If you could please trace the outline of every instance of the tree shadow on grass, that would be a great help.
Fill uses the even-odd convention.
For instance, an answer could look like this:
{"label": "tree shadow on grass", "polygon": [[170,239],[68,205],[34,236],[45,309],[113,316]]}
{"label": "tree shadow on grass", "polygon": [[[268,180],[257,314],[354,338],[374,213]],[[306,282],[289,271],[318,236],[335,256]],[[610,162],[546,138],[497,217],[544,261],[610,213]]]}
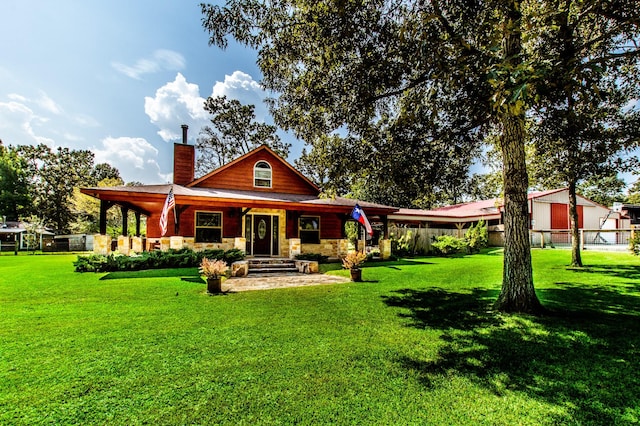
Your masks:
{"label": "tree shadow on grass", "polygon": [[426,386],[431,387],[435,379],[444,375],[462,376],[500,396],[515,392],[565,408],[567,415],[548,420],[559,423],[586,424],[625,424],[640,421],[640,383],[638,371],[640,367],[640,314],[637,292],[625,293],[606,286],[598,287],[566,283],[560,288],[538,290],[540,297],[551,310],[547,316],[539,317],[514,315],[506,316],[492,311],[491,306],[498,292],[478,288],[469,293],[455,293],[436,288],[420,290],[403,289],[384,299],[389,307],[402,309],[399,315],[408,319],[411,327],[443,330],[438,356],[429,360],[406,356],[397,360],[403,367],[417,372]]}
{"label": "tree shadow on grass", "polygon": [[[640,280],[640,266],[630,265],[587,265],[581,268],[569,268],[567,269],[577,273],[590,273],[603,274],[625,279],[636,280]],[[636,283],[640,288],[640,282]]]}
{"label": "tree shadow on grass", "polygon": [[186,277],[195,279],[197,278],[201,283],[202,281],[196,268],[167,268],[165,269],[153,269],[134,271],[119,271],[111,272],[100,278],[100,280],[123,279],[138,279],[151,278],[174,277]]}

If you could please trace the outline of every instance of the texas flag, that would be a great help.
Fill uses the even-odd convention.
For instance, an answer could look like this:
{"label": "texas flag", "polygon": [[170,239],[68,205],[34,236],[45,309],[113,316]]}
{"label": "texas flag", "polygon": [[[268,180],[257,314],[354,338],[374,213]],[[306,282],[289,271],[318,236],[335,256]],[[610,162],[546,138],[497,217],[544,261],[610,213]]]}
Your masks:
{"label": "texas flag", "polygon": [[356,204],[351,214],[352,218],[364,226],[367,232],[370,236],[373,236],[373,230],[364,212],[361,207],[357,204]]}

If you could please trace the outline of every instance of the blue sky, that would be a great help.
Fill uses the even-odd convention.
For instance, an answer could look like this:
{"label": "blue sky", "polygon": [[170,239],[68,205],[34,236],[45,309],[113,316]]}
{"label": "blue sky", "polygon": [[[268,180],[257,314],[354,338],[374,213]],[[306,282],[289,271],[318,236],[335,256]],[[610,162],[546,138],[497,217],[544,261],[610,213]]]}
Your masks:
{"label": "blue sky", "polygon": [[[259,120],[271,121],[262,100],[267,94],[260,89],[261,74],[255,63],[256,53],[233,43],[224,51],[208,45],[208,37],[201,25],[200,1],[186,0],[88,0],[84,1],[58,0],[3,0],[0,6],[0,99],[0,137],[5,145],[32,145],[44,143],[54,148],[88,149],[95,152],[95,163],[107,162],[119,169],[125,182],[140,181],[147,184],[162,183],[171,181],[173,142],[181,141],[181,124],[188,123],[190,143],[194,143],[202,126],[209,118],[202,107],[204,100],[210,95],[224,95],[255,105]],[[280,135],[294,145],[288,161],[298,157],[303,144],[287,134]]]}

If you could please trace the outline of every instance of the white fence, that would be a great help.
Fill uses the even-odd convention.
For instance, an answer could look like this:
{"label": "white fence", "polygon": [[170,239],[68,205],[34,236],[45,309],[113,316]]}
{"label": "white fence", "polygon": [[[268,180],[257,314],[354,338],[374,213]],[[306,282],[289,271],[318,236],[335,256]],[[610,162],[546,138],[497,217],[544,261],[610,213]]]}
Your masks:
{"label": "white fence", "polygon": [[[630,229],[584,229],[580,231],[581,249],[604,250],[618,250],[623,251],[628,249],[630,239],[634,230]],[[544,247],[548,246],[555,247],[571,247],[572,243],[571,230],[536,230],[530,232],[530,241],[532,247]]]}
{"label": "white fence", "polygon": [[[468,229],[420,228],[408,228],[390,227],[390,237],[395,240],[402,238],[410,253],[421,254],[431,252],[431,245],[435,238],[442,235],[450,235],[463,238]],[[587,229],[581,230],[581,249],[586,250],[624,251],[628,249],[630,239],[633,232],[640,232],[639,228],[633,229]],[[570,230],[530,230],[530,241],[531,247],[571,247],[572,241]],[[489,229],[489,246],[499,247],[504,245],[504,231]]]}

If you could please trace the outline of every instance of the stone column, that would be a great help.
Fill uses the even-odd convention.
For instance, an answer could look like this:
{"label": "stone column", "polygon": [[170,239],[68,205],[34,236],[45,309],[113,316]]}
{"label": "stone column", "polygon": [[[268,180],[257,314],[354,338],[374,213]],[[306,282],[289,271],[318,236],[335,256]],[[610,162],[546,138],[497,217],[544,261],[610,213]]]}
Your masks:
{"label": "stone column", "polygon": [[391,256],[391,240],[389,239],[382,239],[380,240],[379,241],[379,245],[380,255],[381,259],[389,259]]}
{"label": "stone column", "polygon": [[122,235],[118,237],[118,252],[124,255],[129,255],[130,249],[130,240],[128,236]]}
{"label": "stone column", "polygon": [[290,238],[289,241],[289,258],[294,259],[296,255],[302,254],[301,253],[301,242],[300,238]]}
{"label": "stone column", "polygon": [[244,237],[235,237],[234,242],[234,248],[240,250],[244,253],[246,250],[246,238]]}
{"label": "stone column", "polygon": [[184,241],[182,236],[172,236],[170,237],[169,238],[170,242],[169,243],[169,248],[171,249],[178,250],[182,249],[184,245]]}
{"label": "stone column", "polygon": [[160,250],[163,251],[167,251],[171,248],[170,245],[170,237],[164,237],[160,238]]}
{"label": "stone column", "polygon": [[108,235],[96,234],[93,240],[93,252],[96,254],[104,255],[106,256],[110,254],[111,250],[111,236]]}
{"label": "stone column", "polygon": [[143,242],[143,241],[142,237],[136,236],[135,236],[131,238],[131,251],[135,253],[140,253],[144,251]]}
{"label": "stone column", "polygon": [[349,243],[348,239],[341,239],[339,240],[338,241],[338,247],[336,255],[339,257],[341,257],[345,256],[348,252],[348,247]]}

